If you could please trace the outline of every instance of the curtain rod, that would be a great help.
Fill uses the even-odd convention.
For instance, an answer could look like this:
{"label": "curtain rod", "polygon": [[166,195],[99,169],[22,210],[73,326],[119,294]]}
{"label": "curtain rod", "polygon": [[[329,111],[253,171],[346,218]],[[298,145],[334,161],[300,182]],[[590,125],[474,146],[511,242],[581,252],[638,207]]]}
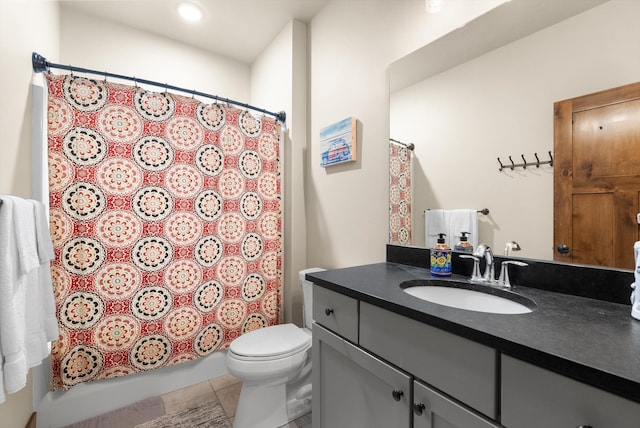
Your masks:
{"label": "curtain rod", "polygon": [[414,150],[415,146],[413,143],[404,143],[400,141],[396,140],[392,138],[389,138],[390,141],[401,145],[408,149],[409,150]]}
{"label": "curtain rod", "polygon": [[190,94],[209,98],[226,103],[232,104],[244,108],[252,110],[275,117],[279,121],[284,124],[286,121],[286,111],[277,112],[273,112],[244,103],[193,90],[188,89],[139,78],[94,70],[68,65],[52,63],[48,61],[44,57],[34,51],[32,54],[32,64],[34,72],[38,73],[46,71],[52,68],[85,73],[95,74],[103,76],[133,81],[139,83],[156,86]]}

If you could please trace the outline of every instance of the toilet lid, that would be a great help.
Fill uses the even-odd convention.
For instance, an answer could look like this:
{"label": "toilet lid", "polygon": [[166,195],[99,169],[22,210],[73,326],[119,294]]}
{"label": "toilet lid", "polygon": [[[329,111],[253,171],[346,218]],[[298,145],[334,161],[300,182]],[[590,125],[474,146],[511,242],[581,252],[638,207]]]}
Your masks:
{"label": "toilet lid", "polygon": [[256,357],[272,357],[295,353],[295,352],[308,346],[312,337],[294,324],[281,324],[253,331],[237,338],[230,344],[230,351],[239,356]]}

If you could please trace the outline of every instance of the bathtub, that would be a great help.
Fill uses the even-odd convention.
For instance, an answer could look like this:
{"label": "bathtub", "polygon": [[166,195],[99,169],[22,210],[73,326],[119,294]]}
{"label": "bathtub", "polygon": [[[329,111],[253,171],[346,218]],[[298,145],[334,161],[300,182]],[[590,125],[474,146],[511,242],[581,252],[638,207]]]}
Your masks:
{"label": "bathtub", "polygon": [[226,351],[217,351],[206,357],[172,366],[112,379],[101,380],[77,385],[67,391],[49,391],[50,372],[48,359],[32,370],[34,399],[34,410],[37,414],[37,428],[58,428],[155,396],[202,382],[228,373],[226,367]]}

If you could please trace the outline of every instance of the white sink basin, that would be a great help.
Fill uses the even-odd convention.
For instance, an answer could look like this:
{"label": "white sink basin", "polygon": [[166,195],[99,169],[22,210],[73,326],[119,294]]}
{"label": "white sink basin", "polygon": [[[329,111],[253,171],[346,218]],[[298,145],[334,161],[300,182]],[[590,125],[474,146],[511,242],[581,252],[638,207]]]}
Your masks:
{"label": "white sink basin", "polygon": [[[489,313],[502,314],[518,314],[529,313],[534,310],[528,306],[535,308],[533,301],[528,302],[529,306],[524,305],[508,298],[469,289],[450,286],[427,285],[425,286],[413,286],[403,289],[404,292],[423,300],[438,304],[455,308]],[[529,300],[521,296],[517,296],[522,299]]]}

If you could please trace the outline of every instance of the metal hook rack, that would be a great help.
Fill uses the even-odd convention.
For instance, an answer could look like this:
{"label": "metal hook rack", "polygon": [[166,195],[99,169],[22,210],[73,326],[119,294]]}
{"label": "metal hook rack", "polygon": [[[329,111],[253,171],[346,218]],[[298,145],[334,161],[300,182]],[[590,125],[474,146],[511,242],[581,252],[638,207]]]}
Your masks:
{"label": "metal hook rack", "polygon": [[498,171],[501,171],[506,168],[513,170],[516,168],[521,167],[525,169],[529,166],[536,166],[537,169],[542,165],[549,164],[552,168],[554,160],[551,151],[548,150],[549,160],[540,161],[537,153],[534,153],[536,160],[535,162],[532,161],[530,162],[526,160],[524,155],[521,156],[523,162],[517,164],[513,161],[512,156],[509,156],[509,163],[503,164],[499,157],[497,159],[500,166]]}

